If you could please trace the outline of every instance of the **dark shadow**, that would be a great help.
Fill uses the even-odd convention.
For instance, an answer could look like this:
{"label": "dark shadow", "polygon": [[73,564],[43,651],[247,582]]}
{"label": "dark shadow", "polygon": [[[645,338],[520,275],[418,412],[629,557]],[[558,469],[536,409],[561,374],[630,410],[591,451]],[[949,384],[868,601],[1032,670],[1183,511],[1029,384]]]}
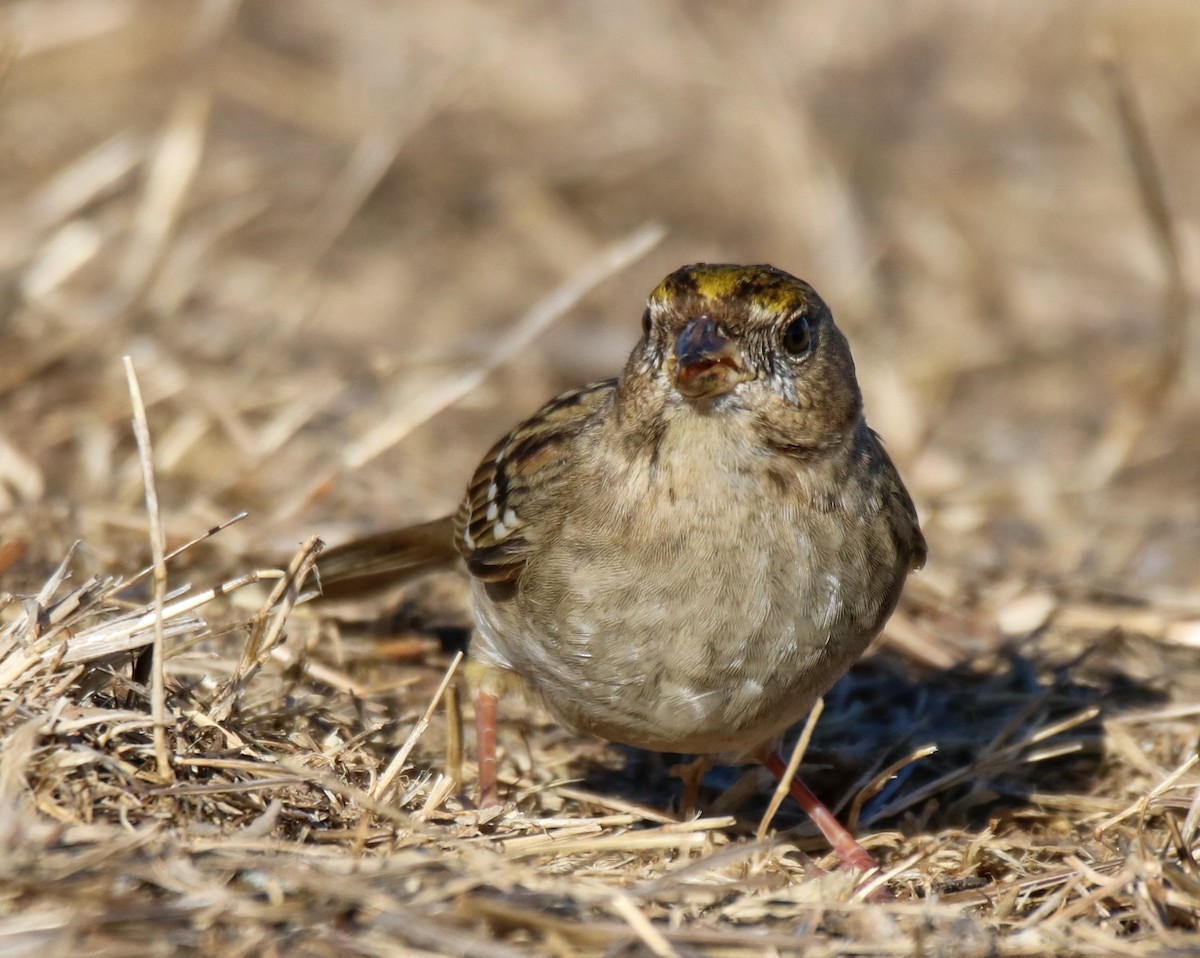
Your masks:
{"label": "dark shadow", "polygon": [[[995,653],[989,660],[926,674],[885,651],[858,664],[825,695],[825,709],[801,765],[800,776],[845,822],[855,795],[890,765],[930,744],[938,750],[903,767],[859,809],[859,829],[891,828],[909,832],[955,826],[979,827],[1003,809],[1027,804],[1030,794],[1086,793],[1097,778],[1103,756],[1102,718],[1163,703],[1165,695],[1148,684],[1132,680],[1114,666],[1091,666],[1082,660],[1055,664],[1046,654],[1009,648]],[[677,807],[681,783],[669,774],[670,766],[687,757],[656,755],[622,747],[627,756],[622,768],[594,766],[583,771],[585,788],[658,807]],[[743,775],[744,767],[717,766],[706,774],[701,801],[715,801]],[[766,789],[737,810],[748,829],[756,826],[771,795]],[[775,827],[782,829],[805,824],[804,815],[788,800],[775,816]],[[784,743],[784,755],[789,754],[800,729],[792,729]]]}
{"label": "dark shadow", "polygon": [[[1190,660],[1171,663],[1162,645],[1148,638],[1114,631],[1089,638],[1075,637],[1073,647],[1059,636],[1039,635],[980,653],[961,666],[935,671],[923,669],[885,647],[857,664],[825,695],[825,706],[799,775],[843,822],[851,823],[854,798],[891,766],[925,746],[936,746],[935,752],[904,765],[856,810],[859,831],[894,829],[910,834],[950,827],[979,827],[1005,810],[1029,807],[1031,795],[1086,794],[1094,788],[1103,763],[1103,719],[1165,703],[1164,683],[1134,676],[1175,674],[1195,666]],[[583,789],[663,810],[678,810],[682,787],[670,769],[693,758],[597,744],[595,748],[579,748],[568,769]],[[390,616],[353,625],[343,621],[343,630],[369,638],[408,633],[433,637],[444,654],[464,647],[469,632],[453,615],[443,617],[426,602],[402,601]],[[711,810],[750,766],[716,766],[706,773],[700,795],[700,811]],[[771,795],[767,786],[734,810],[746,829],[756,828]],[[773,819],[776,828],[813,832],[804,815],[787,800]],[[788,756],[799,730],[797,726],[784,741],[783,753]]]}

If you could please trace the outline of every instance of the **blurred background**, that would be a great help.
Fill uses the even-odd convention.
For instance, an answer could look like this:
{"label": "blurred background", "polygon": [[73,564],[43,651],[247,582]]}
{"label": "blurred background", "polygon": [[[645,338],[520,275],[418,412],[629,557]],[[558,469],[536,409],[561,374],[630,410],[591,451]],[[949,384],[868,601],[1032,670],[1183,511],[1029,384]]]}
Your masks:
{"label": "blurred background", "polygon": [[[149,406],[167,534],[179,542],[246,508],[252,517],[181,560],[233,571],[244,558],[286,554],[313,532],[331,540],[452,510],[477,460],[495,438],[559,389],[617,373],[637,333],[643,299],[662,276],[685,261],[768,261],[808,279],[830,303],[855,350],[871,423],[886,439],[919,503],[932,549],[922,588],[950,603],[1003,603],[1038,584],[1195,608],[1200,579],[1200,361],[1184,285],[1197,275],[1200,147],[1200,5],[1184,0],[1147,4],[1030,0],[1002,4],[829,2],[505,2],[33,0],[3,5],[0,103],[0,532],[7,589],[36,586],[77,537],[90,572],[145,562],[146,523],[121,355],[132,355]],[[572,295],[547,330],[500,363],[520,322],[564,289]],[[1166,212],[1139,183],[1160,170]]]}

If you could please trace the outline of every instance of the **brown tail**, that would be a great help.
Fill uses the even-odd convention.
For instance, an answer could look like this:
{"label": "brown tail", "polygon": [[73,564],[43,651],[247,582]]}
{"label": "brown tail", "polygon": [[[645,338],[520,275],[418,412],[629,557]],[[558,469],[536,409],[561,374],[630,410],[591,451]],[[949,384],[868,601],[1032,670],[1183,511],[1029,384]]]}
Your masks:
{"label": "brown tail", "polygon": [[336,600],[361,598],[404,583],[429,573],[452,567],[460,559],[454,547],[454,517],[447,516],[435,520],[354,540],[326,551],[319,557],[318,564],[323,597]]}

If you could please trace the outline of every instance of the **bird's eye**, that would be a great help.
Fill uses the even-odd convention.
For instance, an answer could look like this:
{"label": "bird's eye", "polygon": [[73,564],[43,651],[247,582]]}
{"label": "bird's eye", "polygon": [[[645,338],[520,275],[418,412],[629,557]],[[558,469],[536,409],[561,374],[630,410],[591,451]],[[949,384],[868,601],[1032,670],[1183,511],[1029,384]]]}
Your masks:
{"label": "bird's eye", "polygon": [[800,356],[808,350],[811,342],[810,326],[805,316],[799,316],[791,321],[783,331],[781,343],[785,351],[793,356]]}
{"label": "bird's eye", "polygon": [[651,330],[651,314],[648,306],[643,313],[642,322],[642,326],[643,334],[647,337],[649,337]]}

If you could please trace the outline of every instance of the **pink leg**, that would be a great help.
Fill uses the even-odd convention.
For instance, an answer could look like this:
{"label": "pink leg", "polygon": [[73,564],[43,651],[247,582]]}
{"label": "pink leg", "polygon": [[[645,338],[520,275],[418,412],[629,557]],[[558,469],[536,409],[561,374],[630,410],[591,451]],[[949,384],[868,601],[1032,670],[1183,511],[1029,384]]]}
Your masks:
{"label": "pink leg", "polygon": [[479,808],[486,808],[498,804],[496,741],[497,729],[497,696],[482,690],[477,690],[474,701],[477,747],[478,775],[480,790]]}
{"label": "pink leg", "polygon": [[[830,811],[798,777],[793,777],[790,786],[790,792],[795,801],[817,826],[841,861],[848,866],[863,872],[870,871],[878,867],[871,855],[836,819]],[[778,780],[786,773],[787,762],[776,752],[765,749],[755,755]]]}
{"label": "pink leg", "polygon": [[680,812],[680,819],[685,820],[691,818],[698,806],[699,793],[705,772],[712,766],[711,760],[706,756],[699,756],[689,763],[672,766],[670,770],[670,776],[680,778],[682,785]]}

